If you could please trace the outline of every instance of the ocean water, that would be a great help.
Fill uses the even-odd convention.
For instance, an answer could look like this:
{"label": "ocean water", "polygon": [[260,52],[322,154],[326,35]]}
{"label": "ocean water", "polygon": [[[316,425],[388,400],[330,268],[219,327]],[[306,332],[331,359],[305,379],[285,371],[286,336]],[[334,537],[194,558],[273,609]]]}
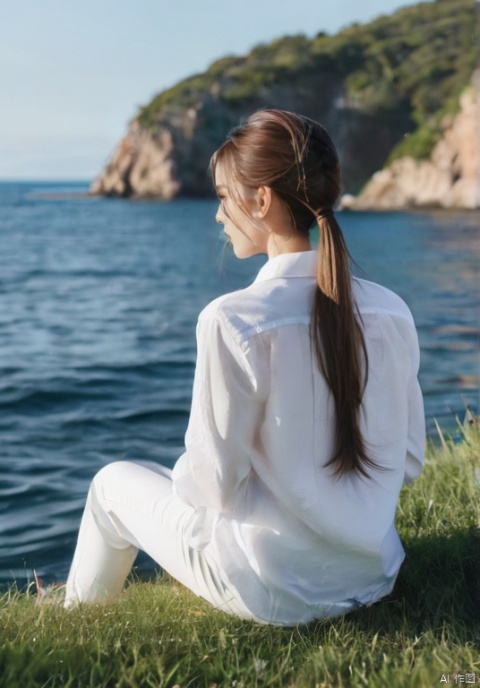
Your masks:
{"label": "ocean water", "polygon": [[[181,200],[169,203],[88,198],[86,183],[0,183],[0,440],[2,451],[0,478],[0,583],[31,580],[33,569],[46,580],[65,580],[88,486],[96,471],[110,461],[127,458],[151,459],[172,465],[182,451],[189,410],[195,359],[195,326],[199,311],[214,297],[251,283],[265,258],[238,261],[224,246],[214,219],[215,201]],[[420,379],[424,394],[429,432],[433,432],[435,417],[446,431],[455,432],[457,415],[462,420],[466,404],[479,410],[480,214],[474,212],[420,213],[339,213],[349,249],[367,279],[381,283],[399,293],[409,305],[416,319],[422,352]],[[140,558],[140,568],[151,565]]]}

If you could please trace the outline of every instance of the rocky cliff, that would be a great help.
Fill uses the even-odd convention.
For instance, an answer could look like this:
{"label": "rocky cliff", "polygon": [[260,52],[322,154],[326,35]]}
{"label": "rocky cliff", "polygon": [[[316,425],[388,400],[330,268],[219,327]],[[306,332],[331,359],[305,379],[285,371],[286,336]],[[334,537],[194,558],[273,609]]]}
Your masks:
{"label": "rocky cliff", "polygon": [[460,112],[454,117],[445,117],[442,123],[442,136],[436,144],[427,160],[419,161],[410,156],[405,156],[395,160],[391,165],[375,173],[357,198],[346,194],[342,199],[342,208],[362,210],[371,209],[378,210],[434,207],[439,208],[462,208],[471,209],[480,208],[480,72],[476,77],[474,85],[463,94],[460,100]]}
{"label": "rocky cliff", "polygon": [[[140,111],[114,152],[110,161],[90,188],[92,193],[112,196],[169,199],[179,196],[206,196],[213,192],[207,169],[211,154],[221,144],[229,130],[254,110],[263,107],[277,107],[300,112],[325,124],[336,144],[342,164],[345,191],[357,194],[375,171],[382,168],[395,146],[440,116],[446,106],[450,107],[471,77],[475,58],[470,29],[474,14],[472,0],[437,0],[409,7],[365,25],[353,25],[333,37],[321,33],[312,39],[301,36],[286,37],[257,47],[244,57],[228,57],[217,61],[204,73],[192,77],[161,93]],[[415,157],[428,157],[440,131],[419,146],[415,147]],[[413,170],[417,162],[396,164],[410,164]]]}
{"label": "rocky cliff", "polygon": [[[240,103],[219,97],[226,87],[221,77],[213,85],[213,92],[196,93],[194,101],[185,106],[175,103],[169,103],[163,106],[157,115],[154,126],[145,126],[137,119],[132,122],[126,135],[119,143],[111,160],[90,188],[92,193],[101,195],[169,200],[177,196],[202,197],[213,194],[212,183],[208,173],[208,164],[212,154],[224,140],[229,130],[255,110],[262,107],[277,107],[302,113],[324,123],[335,142],[342,164],[344,185],[356,192],[383,162],[404,131],[412,128],[409,112],[364,112],[346,98],[342,84],[328,74],[321,72],[298,80],[295,86],[274,85]],[[311,97],[318,92],[322,92],[322,99]]]}

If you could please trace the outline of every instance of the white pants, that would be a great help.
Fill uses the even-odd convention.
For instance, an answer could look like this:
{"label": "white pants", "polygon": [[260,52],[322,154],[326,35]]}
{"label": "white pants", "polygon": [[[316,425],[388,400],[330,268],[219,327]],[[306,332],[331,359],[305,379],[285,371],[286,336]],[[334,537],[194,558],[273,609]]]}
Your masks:
{"label": "white pants", "polygon": [[93,602],[107,600],[121,591],[139,549],[143,550],[174,578],[216,607],[244,618],[253,618],[251,614],[229,585],[213,558],[206,550],[197,551],[188,546],[189,530],[195,510],[172,494],[171,470],[151,462],[119,461],[106,466],[96,475],[91,485],[79,533],[78,541],[67,583],[65,607],[80,602]]}

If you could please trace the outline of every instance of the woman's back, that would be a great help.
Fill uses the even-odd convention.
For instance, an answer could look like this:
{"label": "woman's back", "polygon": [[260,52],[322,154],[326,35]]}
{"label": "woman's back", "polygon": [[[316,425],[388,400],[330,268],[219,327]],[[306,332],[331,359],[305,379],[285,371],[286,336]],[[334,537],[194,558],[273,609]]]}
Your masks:
{"label": "woman's back", "polygon": [[[210,361],[225,360],[229,375],[235,360],[239,374],[222,384],[223,369],[217,368],[215,393],[196,392],[203,409],[193,410],[184,454],[177,463],[173,476],[178,496],[200,511],[193,536],[202,543],[214,536],[223,564],[236,585],[241,587],[245,572],[237,581],[236,562],[242,551],[264,585],[278,592],[275,607],[298,616],[300,605],[343,604],[346,599],[370,602],[390,591],[403,558],[403,550],[393,525],[397,499],[407,471],[409,481],[420,471],[424,439],[422,400],[416,379],[418,364],[418,342],[410,312],[398,296],[375,284],[354,278],[353,287],[370,364],[361,410],[361,428],[369,451],[378,467],[369,471],[369,478],[353,473],[336,478],[329,464],[335,446],[333,397],[312,353],[310,313],[315,287],[316,251],[282,255],[267,262],[252,286],[216,300],[200,315],[198,335],[207,370]],[[217,444],[205,444],[205,427],[210,438],[214,432],[208,423],[222,424],[219,413],[229,413],[224,435]],[[411,454],[406,467],[407,443]],[[267,610],[256,609],[260,618]]]}

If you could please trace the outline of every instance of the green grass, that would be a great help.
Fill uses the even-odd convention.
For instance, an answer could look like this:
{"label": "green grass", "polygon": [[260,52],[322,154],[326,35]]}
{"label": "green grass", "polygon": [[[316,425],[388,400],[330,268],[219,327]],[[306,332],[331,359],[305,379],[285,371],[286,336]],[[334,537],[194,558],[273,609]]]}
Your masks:
{"label": "green grass", "polygon": [[51,603],[38,604],[34,592],[20,593],[13,588],[0,599],[0,684],[1,688],[108,687],[126,688],[163,686],[248,688],[258,686],[283,686],[291,688],[343,687],[420,688],[440,685],[440,675],[450,673],[450,684],[455,686],[454,673],[475,674],[476,683],[480,683],[480,540],[479,519],[480,435],[472,430],[461,444],[441,449],[429,447],[425,470],[412,488],[403,491],[398,512],[398,527],[408,554],[393,594],[369,608],[342,618],[293,629],[266,627],[232,618],[212,608],[169,579],[149,583],[133,582],[118,599],[105,605],[83,606],[67,612],[61,608],[61,591],[51,595]]}

